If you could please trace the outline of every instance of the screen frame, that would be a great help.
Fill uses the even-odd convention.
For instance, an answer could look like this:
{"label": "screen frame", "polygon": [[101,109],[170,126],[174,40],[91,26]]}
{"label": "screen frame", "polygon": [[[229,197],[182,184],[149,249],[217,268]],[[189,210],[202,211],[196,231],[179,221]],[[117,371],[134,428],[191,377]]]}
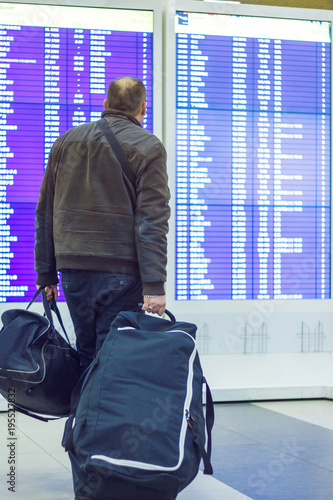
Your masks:
{"label": "screen frame", "polygon": [[[171,192],[176,194],[176,170],[175,166],[176,146],[176,131],[175,127],[176,119],[176,44],[175,17],[177,11],[212,14],[236,15],[253,17],[327,21],[331,22],[333,28],[333,12],[321,10],[257,5],[227,4],[216,2],[207,2],[191,0],[177,0],[169,6],[165,20],[165,28],[167,40],[164,57],[164,74],[168,76],[165,85],[165,102],[168,113],[165,113],[164,130],[164,136],[168,154],[168,167]],[[234,300],[183,300],[175,301],[176,267],[176,226],[175,215],[176,211],[175,196],[171,199],[172,221],[170,225],[168,259],[167,303],[171,310],[177,312],[192,313],[227,313],[242,314],[251,313],[254,309],[281,312],[308,312],[310,307],[313,312],[326,311],[331,308],[333,303],[332,290],[332,249],[331,253],[331,299],[276,299],[260,300],[256,299]],[[331,242],[332,238],[332,178],[331,180]],[[332,115],[332,88],[333,64],[331,70],[331,117]],[[331,122],[331,164],[332,162],[332,153],[333,125]],[[331,48],[331,64],[333,53],[333,42]]]}

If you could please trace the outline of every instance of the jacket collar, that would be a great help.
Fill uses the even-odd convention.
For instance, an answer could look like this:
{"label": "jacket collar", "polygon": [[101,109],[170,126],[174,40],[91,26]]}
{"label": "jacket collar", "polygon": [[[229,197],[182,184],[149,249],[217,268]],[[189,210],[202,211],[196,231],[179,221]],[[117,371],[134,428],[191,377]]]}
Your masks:
{"label": "jacket collar", "polygon": [[114,109],[106,109],[108,110],[104,110],[101,116],[102,116],[102,118],[109,116],[115,116],[123,118],[126,118],[133,122],[135,124],[141,126],[140,122],[134,117],[131,115],[122,111]]}

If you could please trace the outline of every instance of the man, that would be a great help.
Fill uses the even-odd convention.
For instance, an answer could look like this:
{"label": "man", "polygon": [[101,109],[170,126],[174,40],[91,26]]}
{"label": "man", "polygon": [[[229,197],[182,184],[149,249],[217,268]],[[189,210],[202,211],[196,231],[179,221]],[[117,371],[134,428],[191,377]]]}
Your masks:
{"label": "man", "polygon": [[105,110],[102,114],[116,137],[135,174],[135,209],[129,196],[130,183],[126,179],[120,164],[96,122],[81,125],[68,131],[57,139],[52,148],[45,173],[36,210],[35,269],[38,274],[36,286],[47,286],[47,298],[57,297],[57,271],[61,271],[63,289],[75,330],[78,351],[83,369],[88,366],[100,348],[116,315],[122,310],[136,310],[143,297],[143,310],[162,315],[165,309],[166,252],[169,211],[169,190],[167,186],[166,153],[162,143],[153,135],[142,128],[141,124],[146,112],[146,89],[140,80],[129,77],[121,77],[110,83],[104,105]]}

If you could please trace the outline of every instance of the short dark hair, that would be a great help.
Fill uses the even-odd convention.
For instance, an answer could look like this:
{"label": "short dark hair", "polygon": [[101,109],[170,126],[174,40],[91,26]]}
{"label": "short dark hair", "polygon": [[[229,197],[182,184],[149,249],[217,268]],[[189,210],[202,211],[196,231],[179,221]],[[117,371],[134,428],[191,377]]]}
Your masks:
{"label": "short dark hair", "polygon": [[107,93],[107,100],[108,108],[119,110],[135,116],[139,113],[142,105],[146,99],[146,89],[143,83],[137,78],[125,76],[113,80],[109,85]]}

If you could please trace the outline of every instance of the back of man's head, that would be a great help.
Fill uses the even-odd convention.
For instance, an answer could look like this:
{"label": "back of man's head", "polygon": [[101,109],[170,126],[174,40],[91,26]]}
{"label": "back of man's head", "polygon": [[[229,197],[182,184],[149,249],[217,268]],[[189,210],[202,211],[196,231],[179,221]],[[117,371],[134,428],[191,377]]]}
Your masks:
{"label": "back of man's head", "polygon": [[109,85],[107,93],[107,104],[108,108],[114,109],[125,112],[135,117],[140,112],[142,105],[146,100],[146,90],[144,84],[139,79],[126,76],[113,80]]}

